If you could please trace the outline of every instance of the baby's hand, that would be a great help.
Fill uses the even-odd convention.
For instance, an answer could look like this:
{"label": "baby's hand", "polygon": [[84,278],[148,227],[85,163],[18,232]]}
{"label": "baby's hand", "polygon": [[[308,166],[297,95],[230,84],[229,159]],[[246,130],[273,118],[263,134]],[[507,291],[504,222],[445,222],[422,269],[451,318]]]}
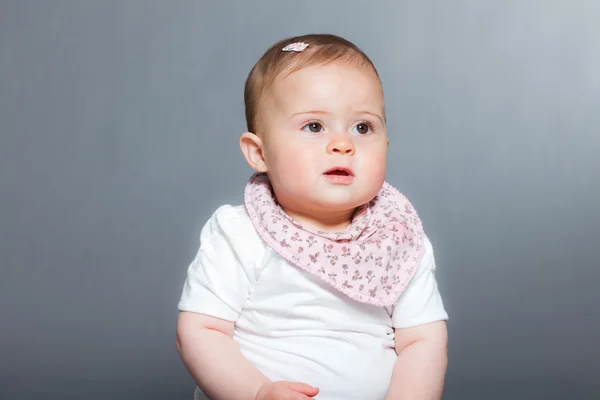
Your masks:
{"label": "baby's hand", "polygon": [[260,389],[256,396],[255,400],[307,400],[317,395],[320,389],[311,386],[304,383],[296,382],[279,381],[277,382],[269,382],[264,384]]}

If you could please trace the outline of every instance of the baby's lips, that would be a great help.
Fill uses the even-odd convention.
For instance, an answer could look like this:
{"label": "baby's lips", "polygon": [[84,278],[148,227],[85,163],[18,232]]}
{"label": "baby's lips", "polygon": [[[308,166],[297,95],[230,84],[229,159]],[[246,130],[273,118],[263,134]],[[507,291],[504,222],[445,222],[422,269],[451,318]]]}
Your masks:
{"label": "baby's lips", "polygon": [[333,167],[323,173],[326,175],[343,175],[354,176],[354,175],[351,169],[346,167]]}

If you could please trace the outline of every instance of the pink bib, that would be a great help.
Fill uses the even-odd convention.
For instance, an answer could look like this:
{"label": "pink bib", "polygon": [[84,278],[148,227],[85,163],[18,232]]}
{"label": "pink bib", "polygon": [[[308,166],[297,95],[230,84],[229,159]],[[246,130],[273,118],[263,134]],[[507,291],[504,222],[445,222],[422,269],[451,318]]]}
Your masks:
{"label": "pink bib", "polygon": [[386,182],[372,201],[357,210],[351,223],[343,232],[332,233],[312,230],[296,222],[283,211],[274,197],[268,177],[263,173],[256,173],[250,179],[245,190],[245,206],[256,230],[266,243],[291,264],[318,277],[340,292],[357,301],[379,306],[387,306],[395,303],[414,275],[424,254],[424,236],[422,224],[415,210],[407,198]]}

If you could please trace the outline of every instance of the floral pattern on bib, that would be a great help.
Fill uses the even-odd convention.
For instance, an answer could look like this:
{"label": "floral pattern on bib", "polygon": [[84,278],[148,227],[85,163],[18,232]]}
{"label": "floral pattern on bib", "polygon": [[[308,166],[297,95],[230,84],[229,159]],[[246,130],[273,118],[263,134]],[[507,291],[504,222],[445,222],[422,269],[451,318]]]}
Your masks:
{"label": "floral pattern on bib", "polygon": [[245,190],[245,206],[256,230],[265,242],[291,264],[318,277],[340,292],[357,301],[378,306],[388,306],[394,304],[410,282],[423,257],[424,249],[424,234],[421,222],[415,210],[406,197],[386,182],[373,200],[357,209],[350,225],[342,232],[325,232],[313,230],[300,224],[283,211],[275,198],[267,174],[257,173],[250,178]]}

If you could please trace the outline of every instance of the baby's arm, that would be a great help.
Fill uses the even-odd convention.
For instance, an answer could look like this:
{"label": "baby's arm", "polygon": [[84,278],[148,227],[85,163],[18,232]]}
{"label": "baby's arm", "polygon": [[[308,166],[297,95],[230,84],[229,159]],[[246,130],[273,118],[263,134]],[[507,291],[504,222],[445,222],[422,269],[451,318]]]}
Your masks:
{"label": "baby's arm", "polygon": [[407,399],[430,400],[441,400],[447,363],[447,335],[446,321],[448,316],[445,310],[435,277],[436,266],[432,244],[425,236],[425,253],[413,279],[401,296],[394,308],[392,316],[392,323],[395,330],[395,347],[398,357],[395,364],[391,381],[386,400],[403,400]]}
{"label": "baby's arm", "polygon": [[318,393],[318,389],[302,383],[280,382],[271,383],[269,379],[254,367],[242,354],[233,338],[234,326],[233,322],[197,313],[181,311],[179,315],[177,325],[177,348],[183,361],[196,383],[209,398],[215,400],[247,400],[276,399],[307,400]]}
{"label": "baby's arm", "polygon": [[198,385],[210,399],[255,399],[260,387],[269,380],[253,366],[242,354],[237,345],[232,339],[235,323],[197,313],[183,311],[179,315],[177,325],[177,347],[183,362]]}
{"label": "baby's arm", "polygon": [[234,323],[239,317],[256,281],[256,263],[263,256],[252,235],[246,234],[255,230],[243,207],[223,206],[216,210],[202,229],[199,249],[187,272],[187,277],[178,307],[180,311],[177,323],[177,348],[186,367],[201,390],[212,400],[307,400],[318,393],[318,389],[302,383],[282,382],[271,382],[246,359],[233,339]]}
{"label": "baby's arm", "polygon": [[440,400],[442,395],[447,363],[447,330],[445,321],[439,321],[409,328],[395,329],[395,347],[398,357],[394,367],[392,378],[388,392],[385,400],[407,400],[411,399],[428,400]]}

